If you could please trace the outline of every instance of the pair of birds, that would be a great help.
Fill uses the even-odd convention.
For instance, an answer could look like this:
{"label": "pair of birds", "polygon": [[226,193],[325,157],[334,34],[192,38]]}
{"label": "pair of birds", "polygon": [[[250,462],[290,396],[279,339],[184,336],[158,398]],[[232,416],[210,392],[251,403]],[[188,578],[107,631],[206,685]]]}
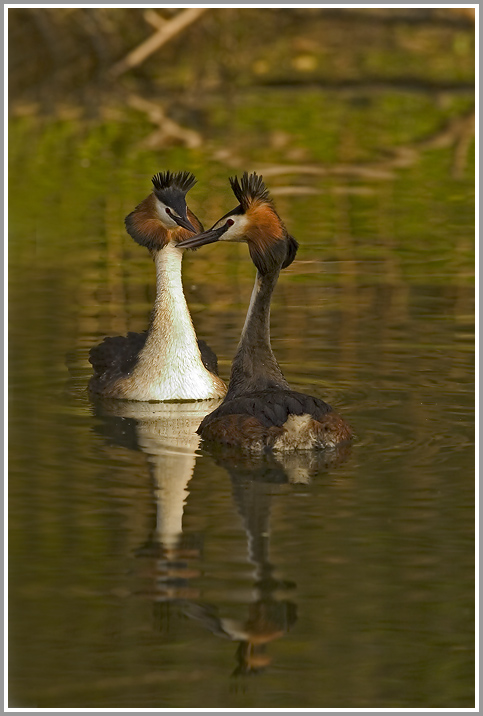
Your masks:
{"label": "pair of birds", "polygon": [[[188,172],[172,173],[168,171],[153,176],[153,192],[125,218],[126,229],[132,238],[150,251],[156,265],[156,296],[150,326],[146,333],[107,338],[91,350],[89,358],[95,371],[89,385],[91,392],[112,398],[143,401],[224,399],[222,403],[201,422],[198,432],[205,440],[222,445],[245,448],[251,451],[286,450],[333,447],[352,439],[351,427],[321,399],[293,391],[285,379],[272,351],[270,341],[270,302],[280,271],[293,263],[299,244],[287,231],[260,175],[244,173],[241,179],[231,178],[230,183],[238,204],[207,231],[186,205],[186,195],[197,180]],[[216,356],[203,341],[197,340],[182,287],[181,268],[183,249],[192,249],[218,241],[246,241],[257,273],[248,311],[232,367],[228,391],[218,374]]]}

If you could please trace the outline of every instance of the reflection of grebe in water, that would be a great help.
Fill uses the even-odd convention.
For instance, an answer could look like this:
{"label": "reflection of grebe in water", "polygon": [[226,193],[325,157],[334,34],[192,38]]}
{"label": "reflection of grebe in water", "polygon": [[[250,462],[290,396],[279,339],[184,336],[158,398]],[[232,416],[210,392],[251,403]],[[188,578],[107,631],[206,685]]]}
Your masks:
{"label": "reflection of grebe in water", "polygon": [[[142,580],[131,593],[148,599],[154,604],[154,615],[159,629],[164,630],[174,615],[171,610],[173,604],[179,617],[181,613],[199,623],[214,634],[238,643],[236,674],[255,673],[268,666],[272,659],[266,651],[270,642],[283,637],[296,621],[296,605],[285,598],[285,593],[296,585],[274,578],[274,568],[269,559],[270,509],[272,497],[284,483],[308,483],[312,476],[336,465],[347,457],[345,451],[310,451],[256,456],[221,453],[215,460],[230,474],[234,501],[242,518],[248,545],[248,559],[254,566],[254,599],[242,607],[244,614],[239,618],[222,615],[215,605],[204,602],[196,579],[201,575],[201,542],[199,536],[183,529],[183,514],[189,492],[188,486],[194,471],[200,438],[195,430],[205,413],[213,409],[213,404],[204,402],[175,404],[131,402],[103,399],[95,403],[96,416],[103,418],[97,430],[116,443],[142,450],[147,456],[155,506],[155,518],[147,540],[135,550],[136,562],[135,577]],[[134,441],[132,433],[133,422],[135,434]]]}
{"label": "reflection of grebe in water", "polygon": [[247,243],[257,274],[249,308],[236,354],[232,366],[228,392],[222,404],[201,423],[199,431],[204,440],[228,446],[235,446],[252,451],[276,450],[285,451],[315,448],[330,448],[350,440],[353,431],[323,400],[291,390],[284,377],[272,351],[270,343],[270,301],[281,269],[291,265],[299,244],[289,235],[275,208],[261,177],[245,173],[240,182],[237,178],[229,180],[239,205],[219,220],[210,230],[182,241],[182,246],[192,248],[217,241],[243,241]]}
{"label": "reflection of grebe in water", "polygon": [[132,238],[150,251],[156,265],[156,296],[149,331],[141,334],[130,333],[126,336],[108,337],[99,345],[91,349],[89,359],[95,371],[89,385],[90,391],[111,398],[120,398],[139,401],[200,400],[223,397],[227,388],[218,376],[216,356],[204,342],[197,340],[184,294],[181,277],[183,250],[179,248],[179,241],[202,229],[202,225],[186,205],[185,195],[197,180],[188,172],[171,173],[167,171],[153,176],[154,191],[126,217],[126,228]]}
{"label": "reflection of grebe in water", "polygon": [[[185,505],[189,494],[188,485],[193,475],[200,438],[195,431],[200,421],[218,401],[167,403],[131,402],[102,399],[95,402],[96,414],[102,418],[101,429],[103,435],[125,446],[139,449],[146,454],[155,508],[155,516],[147,539],[135,550],[138,566],[135,571],[139,578],[141,572],[144,577],[142,586],[136,588],[135,594],[147,597],[154,602],[167,602],[199,597],[199,591],[191,587],[191,580],[199,575],[200,540],[197,536],[183,532],[183,517]],[[131,439],[134,422],[135,440]]]}
{"label": "reflection of grebe in water", "polygon": [[238,664],[233,675],[237,675],[260,672],[272,662],[267,649],[269,643],[286,635],[297,619],[295,604],[279,594],[295,588],[295,584],[278,580],[273,576],[274,568],[269,560],[270,510],[272,496],[278,489],[278,485],[288,480],[282,467],[274,462],[268,466],[260,462],[251,464],[244,469],[237,460],[230,466],[226,465],[232,481],[233,498],[241,516],[247,537],[248,559],[255,567],[254,598],[250,603],[245,617],[236,619],[221,615],[219,610],[211,604],[188,602],[185,611],[187,616],[197,621],[214,634],[238,643],[236,655]]}

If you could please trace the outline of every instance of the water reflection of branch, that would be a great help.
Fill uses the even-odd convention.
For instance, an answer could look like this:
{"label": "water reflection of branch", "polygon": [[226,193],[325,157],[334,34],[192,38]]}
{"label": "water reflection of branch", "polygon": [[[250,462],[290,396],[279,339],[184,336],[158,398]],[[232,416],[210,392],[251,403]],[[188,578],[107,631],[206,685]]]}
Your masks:
{"label": "water reflection of branch", "polygon": [[454,119],[441,131],[416,144],[416,147],[422,150],[444,148],[454,146],[453,167],[453,173],[455,177],[461,177],[466,167],[470,145],[474,137],[475,127],[475,113],[474,111],[469,114],[458,117]]}
{"label": "water reflection of branch", "polygon": [[196,131],[183,127],[167,116],[163,107],[158,103],[148,100],[134,93],[128,93],[125,98],[128,105],[134,109],[146,115],[149,121],[158,128],[142,141],[142,147],[146,149],[154,149],[166,146],[172,143],[179,143],[184,145],[191,149],[199,147],[202,143],[201,137]]}
{"label": "water reflection of branch", "polygon": [[[256,167],[265,178],[290,174],[322,176],[341,176],[379,181],[386,181],[394,176],[394,170],[407,168],[417,163],[423,151],[454,147],[453,170],[454,177],[461,177],[467,165],[469,149],[474,136],[475,120],[475,113],[473,112],[454,118],[444,127],[428,137],[414,143],[394,148],[391,157],[374,163],[366,164],[336,164],[329,166],[305,165],[260,165]],[[238,159],[226,157],[227,161],[231,163],[234,168],[238,168]],[[279,187],[279,193],[290,193],[290,189],[286,187]],[[278,192],[276,187],[273,193]]]}

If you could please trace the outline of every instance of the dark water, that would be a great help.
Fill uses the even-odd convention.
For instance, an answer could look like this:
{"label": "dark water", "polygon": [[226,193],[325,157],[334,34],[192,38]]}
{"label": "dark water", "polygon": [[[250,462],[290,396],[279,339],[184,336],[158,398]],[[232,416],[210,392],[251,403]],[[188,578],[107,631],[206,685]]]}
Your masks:
{"label": "dark water", "polygon": [[[354,427],[357,439],[346,454],[252,461],[205,453],[194,434],[200,417],[190,405],[91,404],[85,389],[90,375],[87,352],[101,337],[145,328],[155,291],[151,259],[123,233],[123,218],[148,192],[151,173],[165,167],[193,169],[200,179],[190,204],[207,225],[233,206],[226,179],[236,169],[179,148],[154,154],[122,149],[107,129],[78,136],[69,125],[34,129],[18,124],[12,132],[10,275],[10,477],[9,481],[10,705],[28,707],[143,707],[174,708],[471,707],[474,703],[473,185],[471,165],[455,173],[450,148],[422,152],[407,168],[379,165],[380,176],[340,174],[265,174],[283,218],[302,246],[297,261],[281,276],[272,307],[272,344],[292,387],[326,398]],[[185,287],[197,332],[218,352],[222,376],[227,378],[249,298],[254,273],[245,246],[212,246],[185,258]],[[32,190],[27,207],[16,196],[26,181]],[[338,159],[350,150],[342,143]]]}

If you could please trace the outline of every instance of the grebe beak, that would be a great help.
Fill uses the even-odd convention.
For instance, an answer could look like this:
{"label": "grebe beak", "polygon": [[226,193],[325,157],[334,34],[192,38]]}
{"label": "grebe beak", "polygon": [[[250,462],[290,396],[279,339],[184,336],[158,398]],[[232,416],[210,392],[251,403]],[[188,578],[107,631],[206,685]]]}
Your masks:
{"label": "grebe beak", "polygon": [[213,228],[197,235],[198,236],[191,237],[178,243],[178,247],[185,248],[195,248],[218,241],[222,234],[226,232],[230,225],[226,224],[216,229]]}
{"label": "grebe beak", "polygon": [[197,230],[190,221],[186,218],[180,216],[174,215],[172,212],[170,215],[173,220],[181,227],[186,229],[196,234]]}

